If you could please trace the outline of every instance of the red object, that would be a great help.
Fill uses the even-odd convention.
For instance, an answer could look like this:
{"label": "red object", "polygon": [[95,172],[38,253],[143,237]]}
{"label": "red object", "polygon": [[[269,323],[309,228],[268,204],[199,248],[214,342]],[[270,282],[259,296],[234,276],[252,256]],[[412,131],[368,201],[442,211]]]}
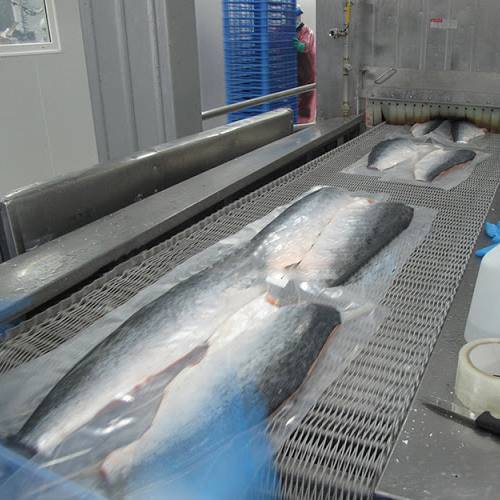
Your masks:
{"label": "red object", "polygon": [[431,22],[434,23],[443,23],[443,18],[435,18],[431,19]]}
{"label": "red object", "polygon": [[[314,32],[306,25],[302,24],[297,32],[297,39],[305,44],[305,53],[298,52],[298,85],[300,86],[316,82],[316,44]],[[307,123],[315,121],[316,117],[317,103],[317,95],[316,91],[298,95],[298,124]]]}

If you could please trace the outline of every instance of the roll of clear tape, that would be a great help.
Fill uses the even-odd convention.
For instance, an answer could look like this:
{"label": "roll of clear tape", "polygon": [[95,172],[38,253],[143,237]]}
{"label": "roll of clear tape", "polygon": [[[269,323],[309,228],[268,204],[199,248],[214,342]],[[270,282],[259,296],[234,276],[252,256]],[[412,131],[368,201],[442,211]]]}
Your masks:
{"label": "roll of clear tape", "polygon": [[455,388],[456,396],[469,409],[478,414],[489,411],[496,417],[500,419],[500,339],[482,339],[465,345],[460,351],[457,372]]}

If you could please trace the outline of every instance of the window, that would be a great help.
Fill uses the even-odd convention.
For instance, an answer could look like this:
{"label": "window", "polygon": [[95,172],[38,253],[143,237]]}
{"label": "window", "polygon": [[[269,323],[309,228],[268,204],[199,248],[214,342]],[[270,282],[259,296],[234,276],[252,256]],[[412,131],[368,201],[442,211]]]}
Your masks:
{"label": "window", "polygon": [[0,56],[10,55],[31,54],[50,52],[56,52],[60,50],[60,46],[53,0],[0,0]]}

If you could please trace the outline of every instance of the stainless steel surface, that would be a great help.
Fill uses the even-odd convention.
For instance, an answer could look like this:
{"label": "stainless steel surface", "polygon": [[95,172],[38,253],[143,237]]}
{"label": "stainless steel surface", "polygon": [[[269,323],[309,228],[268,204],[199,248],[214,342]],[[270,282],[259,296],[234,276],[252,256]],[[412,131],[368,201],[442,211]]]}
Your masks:
{"label": "stainless steel surface", "polygon": [[[431,396],[455,402],[454,387],[459,351],[465,343],[464,336],[465,326],[481,260],[471,257],[452,306],[440,335],[419,389],[409,411],[407,419],[397,439],[395,448],[377,487],[377,493],[388,498],[421,499],[459,499],[464,498],[492,500],[499,498],[500,484],[499,470],[500,456],[500,439],[457,421],[446,419],[425,407],[422,401]],[[495,223],[500,217],[500,193],[496,194],[488,219]],[[487,237],[481,235],[477,247],[491,243]]]}
{"label": "stainless steel surface", "polygon": [[365,113],[367,125],[374,125],[382,123],[384,121],[394,124],[412,124],[416,122],[422,122],[434,118],[466,119],[480,126],[496,132],[500,131],[500,108],[466,105],[434,103],[419,103],[408,101],[398,101],[393,99],[385,100],[370,100],[367,101],[367,105]]}
{"label": "stainless steel surface", "polygon": [[292,133],[293,129],[293,115],[291,110],[281,109],[170,142],[138,153],[119,161],[98,165],[90,169],[18,190],[0,200],[0,239],[4,255],[9,258],[13,257],[58,237],[205,171]]}
{"label": "stainless steel surface", "polygon": [[205,120],[237,111],[250,107],[280,99],[286,97],[297,95],[308,92],[316,88],[316,84],[313,83],[277,92],[263,96],[246,100],[236,103],[226,105],[202,112],[202,119]]}
{"label": "stainless steel surface", "polygon": [[143,149],[201,131],[201,107],[199,65],[194,0],[151,0],[145,1],[79,0],[88,75],[100,161],[121,158],[138,150]]}
{"label": "stainless steel surface", "polygon": [[345,7],[344,47],[343,61],[343,65],[342,69],[343,73],[343,91],[342,112],[342,116],[346,117],[350,115],[351,109],[349,94],[350,88],[350,75],[352,68],[350,57],[350,47],[351,27],[350,23],[352,6],[350,0],[346,0]]}
{"label": "stainless steel surface", "polygon": [[0,265],[0,323],[12,320],[29,312],[85,280],[104,267],[140,248],[266,176],[307,154],[311,150],[331,144],[358,129],[361,124],[361,116],[351,121],[334,120],[306,129],[203,173],[54,240],[34,250]]}
{"label": "stainless steel surface", "polygon": [[373,67],[364,67],[366,87],[362,93],[362,97],[399,101],[444,104],[466,104],[472,106],[500,107],[500,73],[474,73],[462,71],[423,71],[408,69],[400,69],[382,82],[377,83],[376,81],[380,74],[387,73],[391,68]]}
{"label": "stainless steel surface", "polygon": [[[344,372],[342,377],[330,386],[277,455],[281,484],[281,493],[284,498],[366,498],[373,493],[404,421],[454,296],[500,180],[500,136],[487,136],[484,145],[494,155],[477,167],[469,179],[449,192],[427,187],[381,182],[376,178],[343,174],[342,170],[366,154],[376,144],[390,135],[401,131],[398,127],[380,126],[229,205],[173,238],[119,266],[74,295],[10,331],[11,338],[4,343],[0,352],[0,372],[4,372],[57,346],[158,279],[174,266],[267,213],[277,206],[289,202],[315,185],[332,185],[352,191],[386,192],[393,200],[437,210],[433,228],[423,244],[415,251],[385,297],[388,316],[376,335]],[[264,493],[276,494],[276,484],[271,481],[262,485]]]}
{"label": "stainless steel surface", "polygon": [[[329,35],[332,28],[343,25],[344,13],[344,2],[340,0],[335,1],[327,0],[317,0],[317,31],[316,35],[317,51],[317,67],[318,119],[326,119],[342,115],[343,87],[343,71],[344,41],[341,37],[336,39]],[[349,93],[351,98],[349,103],[352,110],[356,109],[354,99],[358,68],[357,49],[357,39],[360,34],[357,30],[357,19],[360,14],[357,1],[352,14],[351,28],[356,34],[356,38],[351,37],[351,64],[354,69],[351,73]]]}
{"label": "stainless steel surface", "polygon": [[[353,68],[350,92],[354,95],[386,99],[393,98],[403,102],[429,102],[500,107],[498,80],[500,72],[500,60],[494,42],[500,19],[498,3],[493,0],[469,1],[464,0],[359,0],[353,9],[352,32],[356,34],[352,39],[351,56]],[[342,53],[341,43],[329,38],[329,29],[341,21],[341,1],[318,0],[318,96],[320,118],[340,115],[340,104],[341,73],[334,70],[341,67]],[[385,81],[375,84],[374,79],[390,70],[394,74]],[[365,75],[364,68],[378,68],[374,75]]]}
{"label": "stainless steel surface", "polygon": [[386,70],[385,70],[380,74],[375,74],[373,79],[375,84],[379,85],[386,82],[388,80],[397,73],[397,72],[396,68],[390,68]]}

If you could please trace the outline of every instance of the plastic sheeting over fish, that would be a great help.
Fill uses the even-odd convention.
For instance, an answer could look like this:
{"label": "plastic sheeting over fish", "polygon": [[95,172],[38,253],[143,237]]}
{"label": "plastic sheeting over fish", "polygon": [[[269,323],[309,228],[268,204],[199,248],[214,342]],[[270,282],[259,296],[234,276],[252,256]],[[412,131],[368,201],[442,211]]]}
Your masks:
{"label": "plastic sheeting over fish", "polygon": [[465,121],[434,120],[421,124],[416,124],[411,130],[411,136],[402,128],[402,134],[387,138],[373,147],[371,152],[343,171],[350,174],[380,177],[382,181],[403,183],[420,185],[425,183],[441,189],[448,190],[457,186],[468,178],[476,167],[486,159],[489,155],[478,149],[473,149],[472,146],[458,147],[458,143],[464,143],[484,134],[484,131]]}
{"label": "plastic sheeting over fish", "polygon": [[[254,320],[253,324],[241,329],[236,319],[214,342],[205,359],[197,366],[187,369],[170,384],[163,398],[152,426],[141,438],[127,447],[113,452],[104,462],[101,469],[105,479],[113,485],[123,482],[128,483],[132,489],[139,489],[162,480],[185,467],[186,458],[185,450],[189,450],[189,458],[193,460],[207,455],[211,447],[217,445],[206,435],[219,426],[218,422],[230,422],[233,409],[242,405],[246,410],[248,428],[261,424],[262,419],[273,413],[298,390],[340,320],[339,314],[330,307],[313,304],[300,304],[281,307],[267,306],[262,299],[256,312],[268,307],[268,314]],[[224,441],[232,437],[230,427],[223,437]]]}
{"label": "plastic sheeting over fish", "polygon": [[373,169],[383,171],[393,168],[398,165],[407,161],[416,161],[419,155],[418,146],[411,138],[403,137],[396,137],[381,142],[375,146],[369,154],[367,166],[369,169]]}
{"label": "plastic sheeting over fish", "polygon": [[[372,272],[369,264],[414,222],[414,209],[399,203],[391,203],[379,196],[347,193],[325,187],[313,190],[289,206],[280,209],[249,239],[223,248],[218,259],[211,260],[209,266],[184,277],[156,298],[135,311],[49,386],[27,420],[9,441],[18,450],[32,454],[38,463],[53,463],[52,469],[63,476],[78,476],[78,471],[95,468],[91,482],[101,493],[120,496],[131,494],[183,469],[185,465],[218,449],[225,442],[260,426],[265,429],[267,419],[289,403],[317,375],[321,358],[338,360],[326,370],[328,383],[339,373],[354,347],[369,339],[369,329],[364,330],[364,339],[352,334],[352,339],[344,341],[349,350],[329,348],[333,339],[343,338],[350,329],[345,323],[348,282],[362,281]],[[267,277],[280,274],[301,285],[302,294],[282,305],[270,296]],[[399,258],[404,260],[419,239],[410,231],[409,242]],[[228,424],[235,413],[244,415],[235,427]],[[389,285],[393,276],[382,268],[378,270]],[[357,296],[358,303],[369,302],[370,297]],[[300,413],[295,413],[287,422],[300,420]],[[394,269],[394,257],[389,258],[392,273]],[[379,279],[375,277],[379,289],[384,289]]]}
{"label": "plastic sheeting over fish", "polygon": [[476,139],[485,135],[485,130],[480,128],[473,124],[469,122],[465,121],[452,121],[452,137],[455,142],[461,144],[467,144],[471,142]]}
{"label": "plastic sheeting over fish", "polygon": [[443,120],[439,119],[435,119],[422,123],[417,123],[411,127],[411,132],[414,137],[421,138],[429,134],[438,128],[442,124]]}
{"label": "plastic sheeting over fish", "polygon": [[424,157],[423,159],[416,163],[414,170],[415,179],[419,181],[430,182],[440,175],[458,166],[462,166],[473,160],[476,156],[475,151],[464,149],[456,149],[448,150],[443,148],[439,148]]}
{"label": "plastic sheeting over fish", "polygon": [[466,120],[456,120],[434,119],[427,122],[415,124],[411,129],[413,136],[417,138],[431,137],[440,140],[461,144],[468,144],[476,139],[485,135],[486,131],[478,127],[472,123]]}
{"label": "plastic sheeting over fish", "polygon": [[[295,266],[299,273],[328,272],[337,286],[345,281],[384,246],[409,225],[413,212],[402,205],[384,207],[384,203],[375,203],[372,209],[369,200],[349,196],[332,189],[325,188],[310,194],[291,206],[251,240],[247,246],[208,269],[189,278],[147,306],[127,321],[69,372],[46,398],[21,431],[18,437],[22,444],[48,456],[56,449],[64,445],[72,452],[74,439],[80,442],[82,438],[75,433],[85,424],[96,418],[103,420],[108,412],[110,420],[115,418],[117,406],[124,395],[136,397],[144,390],[151,391],[151,385],[161,391],[186,367],[197,364],[204,356],[214,332],[232,314],[265,291],[265,277],[270,271],[280,270],[285,271]],[[324,255],[321,241],[326,230],[333,233],[334,241],[328,267],[321,261],[319,267],[314,262]],[[399,218],[391,219],[377,218],[378,226],[372,226],[369,215],[384,208],[386,212],[405,213]],[[378,234],[371,244],[369,236],[363,239],[356,236],[367,231]],[[351,225],[350,215],[357,216],[356,224]],[[131,365],[135,367],[129,378],[126,374]],[[121,433],[115,432],[112,437],[116,440]],[[358,207],[364,205],[361,214]],[[319,252],[315,249],[319,241]]]}

